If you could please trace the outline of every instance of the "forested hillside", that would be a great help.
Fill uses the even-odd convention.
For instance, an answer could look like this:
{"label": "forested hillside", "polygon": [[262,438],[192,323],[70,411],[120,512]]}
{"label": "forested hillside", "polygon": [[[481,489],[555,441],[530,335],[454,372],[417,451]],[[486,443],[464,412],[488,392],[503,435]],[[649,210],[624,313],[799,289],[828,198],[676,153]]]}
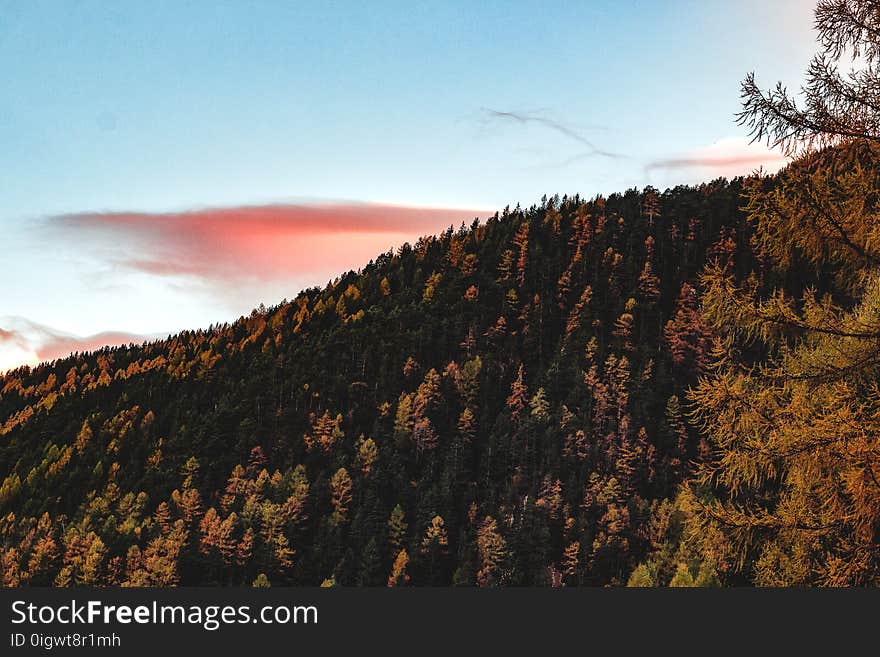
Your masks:
{"label": "forested hillside", "polygon": [[115,348],[9,372],[0,381],[0,451],[3,584],[321,584],[625,584],[636,565],[666,541],[676,489],[709,446],[687,422],[687,390],[708,367],[714,335],[700,312],[698,276],[708,263],[766,276],[750,247],[752,230],[741,210],[743,179],[659,192],[649,189],[590,200],[553,197],[530,209],[508,209],[488,220],[382,254],[362,269],[235,322],[139,346]]}
{"label": "forested hillside", "polygon": [[[112,348],[6,372],[0,379],[0,579],[2,585],[131,585],[553,586],[880,585],[880,87],[880,10],[874,0],[821,0],[815,12],[820,48],[809,67],[801,105],[780,85],[764,93],[750,74],[743,83],[741,125],[794,158],[782,171],[661,191],[651,188],[591,199],[551,197],[528,209],[518,207],[380,255],[361,269],[234,322],[146,344]],[[837,63],[848,58],[862,68],[841,74]]]}

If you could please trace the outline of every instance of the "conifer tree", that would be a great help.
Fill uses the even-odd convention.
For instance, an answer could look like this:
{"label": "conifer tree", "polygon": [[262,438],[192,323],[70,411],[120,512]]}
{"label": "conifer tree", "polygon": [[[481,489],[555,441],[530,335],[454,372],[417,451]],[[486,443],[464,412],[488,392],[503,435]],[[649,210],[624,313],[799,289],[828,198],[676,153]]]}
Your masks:
{"label": "conifer tree", "polygon": [[409,576],[406,571],[409,560],[409,558],[405,549],[401,549],[397,555],[392,566],[392,570],[387,583],[388,587],[402,586],[409,581]]}
{"label": "conifer tree", "polygon": [[528,390],[523,381],[524,372],[522,363],[520,364],[516,378],[511,386],[509,395],[506,402],[510,415],[511,419],[515,424],[519,421],[528,402]]}
{"label": "conifer tree", "polygon": [[338,523],[344,523],[348,518],[348,510],[352,500],[352,481],[346,469],[341,467],[333,475],[330,480],[331,498],[331,503],[333,507],[333,518]]}
{"label": "conifer tree", "polygon": [[508,555],[507,548],[507,543],[503,536],[499,533],[496,520],[488,515],[481,524],[477,534],[477,546],[480,559],[480,568],[477,574],[477,583],[481,586],[492,586],[498,584]]}
{"label": "conifer tree", "polygon": [[375,442],[372,438],[365,438],[362,433],[357,445],[357,462],[363,474],[367,475],[370,473],[378,457],[378,448]]}
{"label": "conifer tree", "polygon": [[394,551],[395,556],[406,544],[406,538],[408,527],[405,518],[405,514],[401,506],[397,504],[392,511],[388,523],[388,527],[389,543]]}
{"label": "conifer tree", "polygon": [[[694,394],[700,421],[717,457],[702,465],[698,481],[713,493],[708,497],[695,487],[700,535],[711,536],[714,529],[728,537],[755,583],[861,585],[880,583],[880,488],[876,474],[880,460],[880,398],[878,382],[880,355],[880,246],[876,200],[880,179],[876,165],[880,143],[880,111],[875,101],[880,60],[880,19],[875,2],[864,0],[823,0],[815,10],[821,49],[809,66],[803,107],[780,86],[766,95],[759,91],[751,74],[743,84],[744,107],[739,120],[751,128],[754,139],[764,139],[791,152],[804,147],[813,149],[774,179],[758,176],[749,181],[747,209],[754,224],[759,252],[779,271],[786,272],[800,260],[834,273],[837,298],[806,286],[795,295],[780,287],[764,291],[753,278],[740,282],[718,262],[703,277],[705,312],[723,340],[715,353],[716,373],[701,382]],[[837,70],[838,62],[849,53],[861,57],[863,66],[844,78]]]}
{"label": "conifer tree", "polygon": [[688,567],[685,563],[680,563],[675,574],[669,584],[670,587],[695,587],[696,584],[692,575]]}
{"label": "conifer tree", "polygon": [[627,582],[627,587],[644,588],[648,588],[656,586],[654,577],[652,575],[647,565],[641,563],[633,572],[630,576]]}

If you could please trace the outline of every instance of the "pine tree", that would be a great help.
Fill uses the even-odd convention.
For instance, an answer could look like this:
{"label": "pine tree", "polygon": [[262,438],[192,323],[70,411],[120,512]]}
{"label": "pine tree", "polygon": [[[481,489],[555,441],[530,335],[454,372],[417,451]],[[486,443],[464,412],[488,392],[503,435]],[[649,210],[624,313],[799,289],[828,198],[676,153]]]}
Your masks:
{"label": "pine tree", "polygon": [[346,522],[348,515],[348,510],[352,500],[352,481],[346,469],[340,467],[332,476],[330,480],[331,498],[331,502],[333,509],[333,517],[334,521],[340,524]]}
{"label": "pine tree", "polygon": [[695,587],[696,584],[692,575],[687,565],[681,562],[678,567],[675,574],[669,584],[670,587]]}
{"label": "pine tree", "polygon": [[238,548],[238,543],[234,536],[238,522],[238,518],[237,513],[233,512],[222,521],[219,526],[216,546],[225,564],[230,565],[234,563]]}
{"label": "pine tree", "polygon": [[[803,288],[798,298],[782,287],[765,291],[754,278],[740,282],[718,262],[703,277],[705,311],[723,340],[715,355],[716,373],[701,382],[694,393],[699,418],[716,457],[701,466],[698,481],[711,495],[694,488],[699,537],[718,532],[730,540],[739,556],[736,563],[758,583],[776,585],[865,585],[880,582],[880,488],[875,474],[880,453],[880,399],[877,363],[880,358],[880,248],[876,201],[880,180],[880,112],[875,101],[880,59],[879,18],[874,1],[820,1],[815,14],[822,49],[809,66],[804,109],[779,86],[765,96],[750,75],[743,84],[744,107],[739,120],[751,128],[753,136],[792,151],[802,147],[838,146],[809,152],[774,179],[756,176],[747,185],[747,209],[756,231],[755,242],[763,258],[784,274],[800,260],[833,271],[837,296]],[[837,63],[846,52],[862,56],[863,67],[845,78],[837,72]]]}
{"label": "pine tree", "polygon": [[547,512],[548,516],[552,519],[558,519],[563,500],[562,485],[560,479],[553,479],[548,475],[543,478],[542,485],[535,502],[535,506]]}
{"label": "pine tree", "polygon": [[429,452],[435,449],[438,443],[438,436],[429,418],[423,416],[415,420],[412,431],[412,438],[419,453]]}
{"label": "pine tree", "polygon": [[378,457],[378,448],[375,442],[372,438],[365,438],[362,433],[357,444],[357,462],[363,474],[366,475],[370,473]]}
{"label": "pine tree", "polygon": [[546,398],[546,394],[543,388],[538,388],[535,394],[529,402],[531,417],[541,423],[549,422],[550,418],[550,404]]}
{"label": "pine tree", "polygon": [[650,260],[645,260],[645,265],[642,269],[642,272],[639,276],[639,293],[644,301],[655,301],[660,295],[660,280],[654,272]]}
{"label": "pine tree", "polygon": [[88,420],[84,420],[75,440],[75,445],[78,452],[83,453],[93,437],[93,433]]}
{"label": "pine tree", "polygon": [[448,546],[448,538],[446,532],[445,525],[442,517],[437,514],[432,520],[427,529],[421,545],[422,552],[427,552],[436,548],[443,550]]}
{"label": "pine tree", "polygon": [[519,421],[528,402],[528,390],[523,381],[524,372],[523,365],[520,364],[516,378],[512,384],[510,390],[510,394],[506,401],[507,406],[511,419],[515,424]]}
{"label": "pine tree", "polygon": [[397,504],[392,511],[388,523],[388,527],[389,543],[395,555],[405,547],[408,528],[405,518],[405,514],[401,506]]}
{"label": "pine tree", "polygon": [[527,220],[521,223],[514,239],[514,244],[516,248],[517,255],[516,266],[516,282],[520,287],[524,284],[528,262],[529,237],[530,225]]}
{"label": "pine tree", "polygon": [[672,356],[674,365],[681,371],[699,375],[705,373],[708,366],[712,344],[712,330],[703,317],[699,296],[695,288],[687,283],[683,283],[677,300],[675,313],[664,328],[664,334]]}
{"label": "pine tree", "polygon": [[563,553],[562,564],[562,572],[569,577],[573,577],[577,574],[580,560],[580,541],[574,541],[568,545],[567,545]]}
{"label": "pine tree", "polygon": [[643,193],[641,211],[642,209],[642,214],[648,218],[649,226],[653,226],[654,220],[657,217],[661,215],[660,201],[655,189],[648,186]]}
{"label": "pine tree", "polygon": [[370,586],[381,585],[381,558],[375,536],[368,541],[361,554],[360,562],[358,571],[357,582],[358,586]]}
{"label": "pine tree", "polygon": [[480,559],[480,568],[477,574],[477,583],[481,586],[490,586],[497,585],[503,575],[503,569],[508,556],[507,543],[503,536],[499,533],[496,520],[488,515],[481,524],[477,534],[477,546]]}
{"label": "pine tree", "polygon": [[[805,106],[799,106],[796,98],[790,96],[781,82],[768,93],[761,92],[752,73],[742,83],[743,108],[738,117],[740,123],[749,127],[754,138],[783,148],[788,152],[795,152],[805,147],[817,149],[858,139],[880,142],[880,110],[875,102],[876,89],[880,86],[880,75],[874,65],[880,60],[880,20],[874,0],[821,0],[816,6],[815,23],[822,49],[811,61],[803,88]],[[838,68],[839,63],[850,56],[862,59],[862,64],[847,75],[842,75]]]}
{"label": "pine tree", "polygon": [[432,584],[436,584],[438,562],[442,561],[447,553],[449,543],[444,521],[441,516],[436,515],[428,526],[421,543],[420,550],[427,567],[427,576],[426,581]]}
{"label": "pine tree", "polygon": [[655,579],[649,568],[646,564],[640,564],[633,572],[630,576],[627,583],[627,587],[644,588],[648,588],[656,586]]}
{"label": "pine tree", "polygon": [[470,443],[476,434],[476,419],[473,413],[469,408],[465,408],[459,417],[457,424],[457,429],[460,435],[466,443]]}
{"label": "pine tree", "polygon": [[388,579],[387,586],[390,587],[400,586],[409,581],[409,576],[406,572],[409,558],[405,549],[401,549],[394,561],[391,573]]}
{"label": "pine tree", "polygon": [[245,531],[236,549],[235,560],[236,565],[240,568],[245,568],[249,563],[251,559],[254,547],[254,533],[252,528],[248,527]]}
{"label": "pine tree", "polygon": [[308,450],[312,451],[320,449],[322,452],[329,453],[335,444],[344,438],[344,433],[341,428],[342,420],[342,415],[338,414],[334,419],[331,415],[328,409],[321,416],[314,419],[312,425],[312,431],[304,436],[304,441]]}
{"label": "pine tree", "polygon": [[167,503],[163,501],[159,505],[154,513],[154,520],[159,525],[160,529],[163,533],[167,533],[170,529],[171,514]]}

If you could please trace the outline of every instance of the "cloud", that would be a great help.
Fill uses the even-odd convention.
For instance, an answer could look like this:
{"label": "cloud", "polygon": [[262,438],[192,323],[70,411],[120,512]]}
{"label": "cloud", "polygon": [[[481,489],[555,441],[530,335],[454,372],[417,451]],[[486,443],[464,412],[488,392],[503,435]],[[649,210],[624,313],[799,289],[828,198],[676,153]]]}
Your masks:
{"label": "cloud", "polygon": [[171,213],[114,212],[68,214],[50,218],[47,225],[52,232],[86,249],[108,264],[156,277],[187,277],[197,279],[210,285],[298,280],[319,274],[325,276],[360,266],[378,254],[421,235],[440,232],[449,226],[471,221],[480,211],[459,209],[349,203],[345,204],[277,205],[211,208]]}
{"label": "cloud", "polygon": [[0,373],[25,364],[30,365],[65,357],[75,352],[84,352],[97,350],[106,346],[117,346],[131,343],[138,344],[164,336],[152,335],[139,335],[130,333],[109,331],[83,337],[73,335],[21,317],[7,316],[0,318]]}
{"label": "cloud", "polygon": [[523,125],[531,123],[535,123],[564,136],[587,147],[587,151],[575,155],[567,159],[563,164],[566,165],[590,157],[603,157],[613,159],[620,159],[622,155],[605,150],[599,147],[593,142],[571,127],[560,122],[549,118],[537,112],[525,113],[527,112],[501,111],[488,108],[482,108],[485,118],[491,120],[514,122]]}
{"label": "cloud", "polygon": [[64,357],[72,353],[93,351],[108,346],[113,346],[129,344],[140,344],[157,336],[145,336],[122,332],[107,331],[84,337],[70,336],[59,334],[37,347],[35,351],[41,361]]}
{"label": "cloud", "polygon": [[746,174],[760,167],[769,172],[775,172],[787,163],[788,159],[783,154],[756,143],[750,143],[747,139],[740,137],[728,137],[719,140],[708,146],[680,156],[652,161],[645,166],[646,173],[657,170],[695,170],[701,173],[710,172],[717,176],[733,177]]}
{"label": "cloud", "polygon": [[[81,332],[102,330],[105,326],[123,326],[135,333],[103,332],[82,336],[24,319],[20,316],[0,317],[0,371],[103,346],[144,341],[141,326],[171,332],[238,316],[263,303],[270,305],[296,295],[301,289],[322,284],[344,272],[365,265],[369,260],[401,244],[489,214],[487,210],[421,207],[384,203],[345,202],[205,208],[181,212],[88,212],[51,216],[40,221],[30,239],[53,257],[53,266],[45,271],[46,290],[39,320],[67,330],[66,322],[73,321]],[[59,276],[74,276],[83,293],[77,300],[54,298],[53,281]],[[47,310],[57,308],[57,317]]]}

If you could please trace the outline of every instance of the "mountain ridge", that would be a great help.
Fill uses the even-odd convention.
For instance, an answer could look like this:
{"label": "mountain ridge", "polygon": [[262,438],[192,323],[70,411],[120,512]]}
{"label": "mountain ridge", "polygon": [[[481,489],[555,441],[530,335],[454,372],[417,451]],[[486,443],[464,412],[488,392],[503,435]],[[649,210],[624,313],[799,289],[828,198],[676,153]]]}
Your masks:
{"label": "mountain ridge", "polygon": [[524,210],[519,207],[382,254],[361,269],[233,322],[134,346],[118,346],[0,375],[0,471],[8,472],[0,488],[5,584],[366,584],[623,584],[640,561],[664,539],[657,526],[694,460],[707,448],[686,420],[686,391],[707,366],[713,333],[700,316],[697,277],[707,261],[722,261],[744,276],[754,269],[773,276],[750,250],[751,227],[740,208],[743,178],[667,190],[632,190],[606,198],[552,197]]}

